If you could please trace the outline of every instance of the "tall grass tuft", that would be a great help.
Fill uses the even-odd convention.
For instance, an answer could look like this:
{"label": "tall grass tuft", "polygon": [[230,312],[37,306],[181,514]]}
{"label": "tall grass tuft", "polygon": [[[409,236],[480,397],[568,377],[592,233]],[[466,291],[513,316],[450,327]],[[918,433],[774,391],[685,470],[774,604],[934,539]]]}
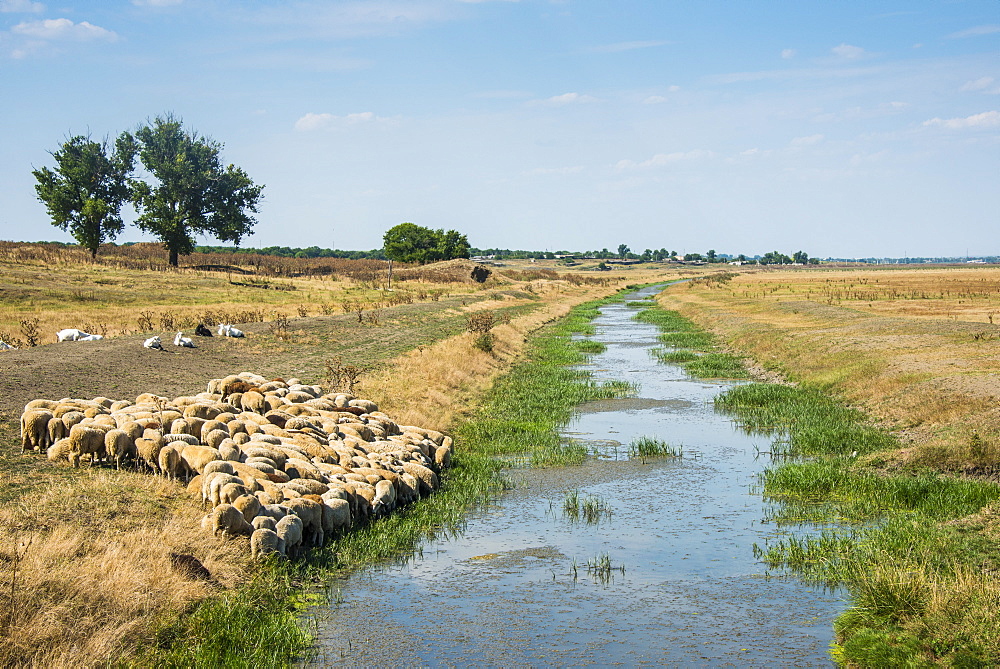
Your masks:
{"label": "tall grass tuft", "polygon": [[632,441],[629,446],[628,453],[630,458],[639,458],[643,460],[655,458],[679,458],[683,456],[683,448],[652,437],[642,436]]}

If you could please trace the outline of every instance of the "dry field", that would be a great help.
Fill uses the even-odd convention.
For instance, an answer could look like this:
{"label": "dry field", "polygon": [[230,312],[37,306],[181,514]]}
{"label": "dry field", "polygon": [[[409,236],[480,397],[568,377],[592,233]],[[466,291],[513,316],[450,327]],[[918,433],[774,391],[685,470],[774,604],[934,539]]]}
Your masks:
{"label": "dry field", "polygon": [[1000,458],[1000,267],[968,266],[939,268],[882,266],[869,268],[763,270],[738,274],[727,281],[698,282],[670,288],[663,302],[721,335],[737,351],[786,378],[822,387],[865,409],[901,433],[908,446],[890,459],[897,464],[920,464],[996,477]]}
{"label": "dry field", "polygon": [[[190,269],[164,272],[110,263],[86,264],[0,259],[0,328],[12,329],[23,319],[38,318],[44,333],[89,322],[108,322],[108,338],[99,342],[68,342],[0,353],[0,666],[94,666],[152,644],[152,631],[201,599],[238,591],[252,574],[245,540],[219,540],[198,530],[201,508],[182,485],[136,472],[52,464],[36,453],[21,455],[16,420],[28,398],[97,397],[130,398],[147,391],[169,396],[199,392],[208,379],[243,370],[325,384],[329,364],[354,365],[362,372],[355,390],[402,420],[447,430],[521,353],[531,331],[564,314],[574,304],[608,294],[622,285],[651,279],[654,275],[631,269],[593,282],[585,275],[555,274],[550,267],[508,267],[485,283],[441,280],[456,273],[454,267],[435,268],[423,278],[413,276],[390,294],[372,277],[251,276],[295,285],[295,291],[233,285],[249,276]],[[266,310],[261,322],[246,324],[247,339],[199,339],[197,349],[147,351],[140,341],[153,332],[166,336],[208,313],[233,313],[243,309]],[[509,321],[495,329],[496,340],[492,354],[476,349],[466,327],[469,312],[487,308]],[[172,562],[171,553],[195,556],[212,574],[208,582]],[[135,324],[138,310],[175,315],[171,328],[157,321],[143,331]],[[334,308],[328,314],[316,305],[364,301],[361,320],[355,309]],[[414,299],[390,304],[387,297],[409,292]]]}

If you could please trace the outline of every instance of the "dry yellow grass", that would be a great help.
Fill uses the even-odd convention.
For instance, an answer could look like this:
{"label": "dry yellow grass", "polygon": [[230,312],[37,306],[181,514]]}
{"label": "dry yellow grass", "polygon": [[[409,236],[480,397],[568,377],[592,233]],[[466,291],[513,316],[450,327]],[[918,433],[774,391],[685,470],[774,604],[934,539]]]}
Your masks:
{"label": "dry yellow grass", "polygon": [[[35,455],[22,456],[11,415],[0,421],[0,436],[8,465],[0,469],[0,585],[0,666],[92,666],[123,655],[151,642],[151,630],[205,596],[240,585],[253,572],[245,540],[222,541],[199,529],[199,503],[178,484],[143,474],[83,468],[78,470],[53,465]],[[401,421],[449,429],[503,370],[510,366],[523,350],[529,332],[565,313],[573,304],[609,293],[626,282],[617,278],[608,286],[581,286],[561,279],[530,282],[541,307],[497,328],[493,355],[476,349],[468,333],[418,349],[378,368],[384,371],[357,388],[359,395],[372,397]],[[193,554],[212,574],[213,582],[206,582],[173,567],[169,553]],[[512,304],[519,300],[498,295],[497,299],[468,306],[472,309]],[[626,273],[629,283],[650,280],[654,274]],[[81,276],[93,276],[94,267],[81,271]]]}
{"label": "dry yellow grass", "polygon": [[976,467],[994,464],[973,457],[968,445],[974,431],[989,442],[1000,436],[1000,325],[988,322],[995,311],[1000,311],[1000,269],[989,267],[937,269],[845,269],[773,270],[742,274],[723,284],[697,283],[674,287],[663,296],[664,303],[720,334],[736,350],[789,379],[805,382],[835,392],[854,404],[861,405],[912,441],[912,448],[899,455],[901,459],[953,467]]}

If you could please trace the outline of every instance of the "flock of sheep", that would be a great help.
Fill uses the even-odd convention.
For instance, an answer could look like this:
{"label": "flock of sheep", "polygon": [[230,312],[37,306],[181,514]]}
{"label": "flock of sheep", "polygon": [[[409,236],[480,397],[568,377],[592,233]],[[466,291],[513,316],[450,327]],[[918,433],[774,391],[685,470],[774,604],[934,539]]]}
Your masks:
{"label": "flock of sheep", "polygon": [[133,401],[98,397],[93,399],[31,400],[21,417],[22,450],[46,451],[51,462],[68,461],[78,467],[84,459],[95,465],[131,466],[171,478],[188,480],[188,488],[209,510],[202,520],[203,529],[232,536],[248,535],[253,556],[275,553],[291,557],[307,546],[320,546],[327,539],[368,518],[380,516],[433,492],[439,485],[438,473],[450,464],[452,439],[437,431],[397,424],[371,401],[340,393],[324,393],[319,386],[301,384],[298,379],[269,379],[245,372],[209,381],[206,393],[169,399],[145,392]]}
{"label": "flock of sheep", "polygon": [[[88,333],[82,330],[74,328],[67,328],[56,333],[56,342],[77,341],[99,341],[105,338],[101,335]],[[244,332],[230,324],[219,324],[217,331],[218,336],[238,338],[244,337]],[[183,332],[178,332],[173,342],[175,346],[191,348],[196,347],[192,339],[183,336]],[[154,336],[144,341],[143,345],[145,348],[163,350],[162,342],[159,336]],[[212,333],[203,324],[199,324],[196,330],[196,335],[212,337]],[[0,340],[0,351],[11,350],[17,350],[17,347]]]}

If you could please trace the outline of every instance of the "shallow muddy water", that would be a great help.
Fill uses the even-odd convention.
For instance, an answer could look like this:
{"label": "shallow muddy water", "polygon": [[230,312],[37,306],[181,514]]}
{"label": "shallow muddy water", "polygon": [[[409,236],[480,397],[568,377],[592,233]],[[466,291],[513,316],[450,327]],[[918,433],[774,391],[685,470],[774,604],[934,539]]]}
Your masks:
{"label": "shallow muddy water", "polygon": [[[679,367],[657,363],[650,350],[657,345],[657,328],[630,320],[636,309],[617,303],[602,308],[594,338],[608,345],[605,353],[592,357],[589,367],[597,379],[625,379],[639,384],[638,397],[589,403],[563,433],[590,446],[597,455],[580,467],[510,472],[516,487],[491,506],[473,514],[460,536],[430,542],[406,564],[367,569],[333,585],[333,604],[316,612],[320,647],[315,664],[458,666],[676,665],[693,666],[830,666],[831,620],[846,606],[840,595],[815,589],[792,577],[769,577],[753,557],[751,546],[780,531],[766,522],[767,505],[755,491],[756,474],[767,465],[768,440],[744,435],[725,416],[713,412],[712,399],[728,385],[689,379]],[[628,459],[628,443],[644,435],[683,447],[683,457],[645,461]],[[609,510],[596,524],[570,518],[562,511],[567,491],[579,490],[581,499],[600,499]],[[603,564],[604,569],[588,570],[588,562]]]}

